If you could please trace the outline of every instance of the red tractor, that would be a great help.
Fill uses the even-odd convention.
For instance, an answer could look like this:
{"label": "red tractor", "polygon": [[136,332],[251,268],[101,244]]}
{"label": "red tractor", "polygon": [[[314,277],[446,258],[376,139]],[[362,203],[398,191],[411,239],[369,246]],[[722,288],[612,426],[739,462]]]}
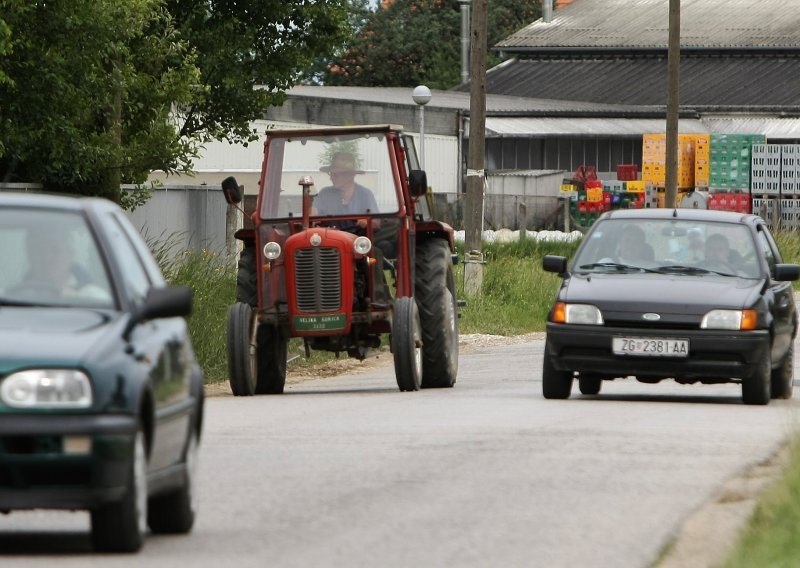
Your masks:
{"label": "red tractor", "polygon": [[[419,167],[413,139],[393,124],[269,131],[266,137],[258,198],[251,217],[253,228],[239,229],[234,236],[244,242],[238,265],[236,302],[228,311],[228,356],[230,383],[234,395],[275,394],[284,392],[289,338],[302,338],[307,356],[311,350],[324,350],[364,359],[369,350],[381,346],[381,336],[389,335],[397,382],[401,391],[454,386],[458,363],[457,303],[453,267],[455,257],[453,228],[434,219],[426,175]],[[242,199],[241,188],[231,176],[221,183],[228,203],[239,203]]]}

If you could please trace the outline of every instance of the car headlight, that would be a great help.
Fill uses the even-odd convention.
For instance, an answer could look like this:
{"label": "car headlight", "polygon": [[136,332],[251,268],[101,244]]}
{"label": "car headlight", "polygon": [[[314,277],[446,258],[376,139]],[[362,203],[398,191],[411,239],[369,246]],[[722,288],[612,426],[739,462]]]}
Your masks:
{"label": "car headlight", "polygon": [[0,385],[0,400],[8,406],[18,408],[86,408],[92,405],[92,392],[90,380],[87,375],[80,371],[73,370],[47,369],[45,370],[30,370],[14,373],[5,378]]}
{"label": "car headlight", "polygon": [[557,302],[553,311],[552,321],[556,323],[578,324],[591,325],[603,325],[604,321],[600,310],[595,306],[587,304],[571,304],[563,302]]}
{"label": "car headlight", "polygon": [[371,250],[372,246],[370,239],[364,236],[360,236],[355,239],[353,246],[356,254],[366,255]]}
{"label": "car headlight", "polygon": [[263,249],[263,253],[265,257],[269,260],[275,260],[280,256],[281,252],[281,247],[279,243],[272,241],[265,243]]}
{"label": "car headlight", "polygon": [[756,329],[757,319],[757,312],[754,310],[736,310],[716,309],[710,311],[704,315],[700,325],[701,329],[745,330],[751,330]]}

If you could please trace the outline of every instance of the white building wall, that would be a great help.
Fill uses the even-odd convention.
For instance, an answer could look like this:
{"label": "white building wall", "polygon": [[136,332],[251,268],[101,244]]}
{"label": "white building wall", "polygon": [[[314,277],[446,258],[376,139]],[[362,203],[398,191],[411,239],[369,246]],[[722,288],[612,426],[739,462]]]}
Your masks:
{"label": "white building wall", "polygon": [[[246,194],[257,194],[263,158],[263,149],[264,135],[268,128],[303,128],[321,125],[268,121],[256,121],[251,125],[261,135],[261,139],[247,145],[216,141],[208,143],[194,164],[194,173],[166,175],[162,172],[153,172],[148,181],[158,181],[165,185],[204,185],[219,187],[222,180],[232,174],[240,185],[244,185]],[[455,136],[425,135],[425,160],[428,182],[434,192],[453,193],[458,190],[458,142]],[[419,134],[409,132],[414,139],[418,154],[420,150]]]}

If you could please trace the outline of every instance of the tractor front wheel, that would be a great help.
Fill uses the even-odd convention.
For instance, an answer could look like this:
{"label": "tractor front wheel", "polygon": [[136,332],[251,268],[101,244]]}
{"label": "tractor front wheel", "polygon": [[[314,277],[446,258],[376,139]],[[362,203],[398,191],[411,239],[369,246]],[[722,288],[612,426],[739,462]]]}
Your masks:
{"label": "tractor front wheel", "polygon": [[227,347],[229,380],[233,396],[250,396],[254,394],[256,383],[256,336],[254,332],[255,318],[252,308],[246,303],[238,302],[230,306],[228,314],[227,337]]}
{"label": "tractor front wheel", "polygon": [[417,305],[413,297],[401,297],[394,300],[391,340],[391,344],[398,387],[402,391],[415,391],[420,389],[422,370],[422,340],[420,320]]}

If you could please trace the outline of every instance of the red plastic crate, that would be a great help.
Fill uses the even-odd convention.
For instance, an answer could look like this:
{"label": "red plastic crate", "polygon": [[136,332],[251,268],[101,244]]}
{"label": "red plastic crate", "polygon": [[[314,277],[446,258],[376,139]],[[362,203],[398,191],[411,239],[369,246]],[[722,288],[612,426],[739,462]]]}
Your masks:
{"label": "red plastic crate", "polygon": [[618,164],[616,168],[617,174],[617,179],[624,181],[633,181],[638,179],[638,164]]}

